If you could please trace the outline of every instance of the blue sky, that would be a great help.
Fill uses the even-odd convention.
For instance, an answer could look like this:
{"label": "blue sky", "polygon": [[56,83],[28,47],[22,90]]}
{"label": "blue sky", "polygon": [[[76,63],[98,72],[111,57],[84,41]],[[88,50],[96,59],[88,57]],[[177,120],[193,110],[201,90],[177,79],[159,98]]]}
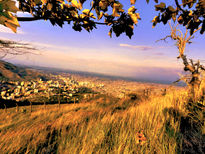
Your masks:
{"label": "blue sky", "polygon": [[[62,28],[56,26],[52,26],[49,21],[20,22],[21,27],[18,30],[17,34],[12,33],[9,29],[7,29],[2,26],[0,28],[0,38],[13,40],[23,42],[27,42],[39,49],[40,55],[9,56],[4,59],[6,60],[15,63],[30,65],[53,67],[84,71],[101,73],[106,74],[124,76],[154,80],[167,80],[172,81],[178,78],[178,74],[182,69],[181,61],[176,59],[178,53],[173,41],[169,40],[169,43],[161,42],[156,43],[155,41],[169,34],[169,25],[159,24],[153,29],[151,21],[157,14],[154,10],[154,4],[152,1],[148,6],[144,0],[138,0],[135,6],[138,10],[142,19],[134,29],[134,35],[131,40],[124,34],[117,38],[113,35],[112,39],[108,35],[109,27],[100,25],[90,33],[84,30],[81,32],[77,32],[72,29],[70,25],[65,24]],[[204,36],[197,34],[195,39],[193,40],[193,44],[187,46],[187,55],[192,58],[203,60],[205,56],[203,50],[205,49]],[[128,9],[129,1],[124,2],[125,9]],[[22,16],[24,14],[20,13],[18,15]]]}

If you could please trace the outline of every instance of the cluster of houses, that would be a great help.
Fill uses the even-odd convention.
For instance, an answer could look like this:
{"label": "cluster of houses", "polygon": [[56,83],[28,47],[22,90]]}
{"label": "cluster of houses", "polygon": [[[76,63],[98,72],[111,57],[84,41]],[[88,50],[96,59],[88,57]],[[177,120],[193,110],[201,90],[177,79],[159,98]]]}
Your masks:
{"label": "cluster of houses", "polygon": [[39,79],[35,81],[10,81],[4,82],[6,81],[1,81],[0,86],[0,97],[1,99],[10,100],[17,100],[33,97],[40,94],[41,95],[50,96],[58,94],[61,94],[71,97],[77,93],[80,86],[79,83],[71,78],[67,77],[63,77],[60,75],[52,75],[50,80],[46,81],[41,81],[43,80]]}
{"label": "cluster of houses", "polygon": [[[150,95],[151,91],[152,85],[146,85],[138,83],[132,82],[127,82],[119,80],[114,81],[106,80],[100,80],[97,78],[91,78],[71,76],[68,74],[55,75],[49,74],[49,80],[45,81],[40,79],[31,81],[0,81],[0,99],[22,101],[27,99],[27,100],[35,98],[38,100],[38,96],[48,98],[47,100],[51,101],[51,97],[57,99],[62,98],[68,101],[73,99],[77,100],[80,98],[89,99],[90,97],[94,97],[96,93],[107,94],[112,95],[119,98],[123,98],[129,94],[144,89],[144,94],[149,95]],[[150,89],[148,94],[148,90],[145,89]],[[84,89],[81,87],[86,87]],[[75,77],[75,79],[72,78]],[[86,90],[87,87],[87,92]]]}

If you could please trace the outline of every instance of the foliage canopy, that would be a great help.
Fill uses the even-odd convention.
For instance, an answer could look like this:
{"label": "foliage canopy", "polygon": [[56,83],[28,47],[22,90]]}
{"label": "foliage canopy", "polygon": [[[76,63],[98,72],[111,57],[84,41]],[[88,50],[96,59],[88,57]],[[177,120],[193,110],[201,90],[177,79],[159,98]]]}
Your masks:
{"label": "foliage canopy", "polygon": [[[130,0],[130,7],[128,10],[124,10],[124,8],[122,4],[122,0],[18,0],[18,7],[16,7],[16,2],[13,0],[0,0],[0,23],[15,32],[19,25],[18,21],[28,21],[41,20],[41,19],[50,21],[52,25],[57,25],[61,27],[66,23],[71,24],[73,29],[76,31],[80,31],[84,29],[90,32],[100,24],[102,24],[111,27],[108,34],[112,36],[113,31],[117,37],[124,33],[130,38],[132,37],[133,33],[134,25],[138,24],[138,20],[141,20],[140,16],[135,7],[136,0]],[[205,30],[205,0],[173,0],[175,6],[168,5],[163,2],[159,3],[158,0],[154,0],[156,4],[155,9],[159,14],[153,18],[152,22],[154,27],[159,23],[167,24],[168,21],[172,20],[184,26],[189,29],[192,35],[195,29],[201,28],[200,33],[203,34]],[[17,17],[16,15],[17,11],[21,11],[30,13],[33,17]],[[146,0],[147,4],[151,0]]]}

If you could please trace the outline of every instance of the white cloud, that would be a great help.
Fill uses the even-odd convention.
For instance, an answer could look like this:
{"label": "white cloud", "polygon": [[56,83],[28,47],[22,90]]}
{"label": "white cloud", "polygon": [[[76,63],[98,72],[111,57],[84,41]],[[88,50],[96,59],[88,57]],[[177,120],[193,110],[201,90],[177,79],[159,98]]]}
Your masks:
{"label": "white cloud", "polygon": [[18,11],[17,13],[17,17],[32,17],[32,15],[30,13],[26,12],[24,12]]}
{"label": "white cloud", "polygon": [[67,50],[74,49],[72,47],[59,45],[53,44],[44,43],[36,42],[28,42],[34,46],[36,46],[40,48],[44,48],[42,49],[46,50],[54,49],[66,51]]}
{"label": "white cloud", "polygon": [[151,46],[137,45],[133,45],[125,44],[121,44],[118,46],[125,47],[133,49],[138,49],[143,51],[152,50],[158,48],[164,48],[162,47],[155,47]]}

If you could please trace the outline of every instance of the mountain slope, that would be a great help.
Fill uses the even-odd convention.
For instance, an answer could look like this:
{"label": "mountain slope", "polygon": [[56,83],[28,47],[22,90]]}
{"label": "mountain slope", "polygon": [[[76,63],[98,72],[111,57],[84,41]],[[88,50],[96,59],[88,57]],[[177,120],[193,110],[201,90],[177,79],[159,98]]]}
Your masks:
{"label": "mountain slope", "polygon": [[29,80],[39,78],[44,78],[44,74],[43,76],[42,74],[38,72],[27,68],[21,67],[16,66],[10,63],[0,60],[0,79],[9,80],[15,80],[13,81],[20,80]]}

